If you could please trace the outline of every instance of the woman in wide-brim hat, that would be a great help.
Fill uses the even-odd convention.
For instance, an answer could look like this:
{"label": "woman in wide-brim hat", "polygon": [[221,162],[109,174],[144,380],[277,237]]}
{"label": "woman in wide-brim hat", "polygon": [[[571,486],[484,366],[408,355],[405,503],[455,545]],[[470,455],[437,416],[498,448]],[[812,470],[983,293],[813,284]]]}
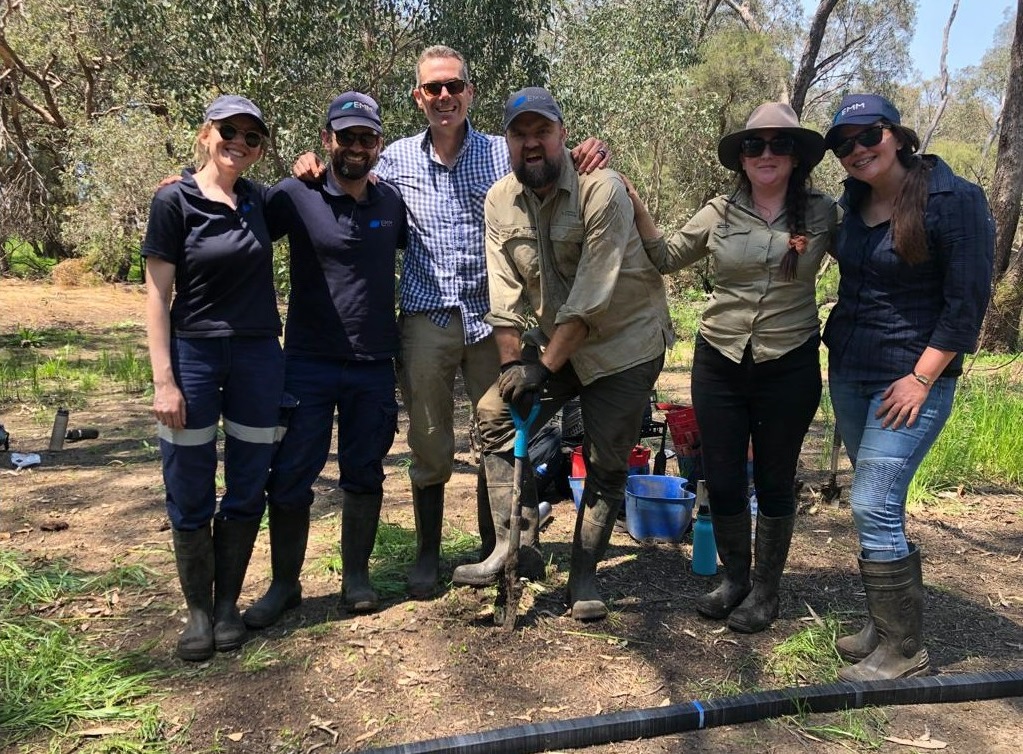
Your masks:
{"label": "woman in wide-brim hat", "polygon": [[852,664],[838,672],[847,681],[887,680],[929,673],[929,660],[922,637],[924,593],[920,551],[907,537],[905,529],[906,494],[914,475],[951,414],[958,375],[962,374],[964,353],[974,351],[989,298],[995,227],[982,189],[958,176],[938,156],[917,154],[920,144],[916,132],[902,124],[898,108],[877,94],[849,94],[841,101],[825,140],[848,174],[841,203],[845,211],[840,242],[835,251],[841,274],[837,303],[829,316],[823,337],[829,352],[829,387],[838,427],[855,470],[849,498],[860,544],[859,567],[870,616],[861,632],[837,640],[838,653]]}
{"label": "woman in wide-brim hat", "polygon": [[[768,102],[755,109],[743,129],[722,137],[717,149],[721,163],[736,173],[737,185],[733,192],[711,199],[679,233],[664,239],[630,185],[638,226],[653,264],[663,273],[672,272],[709,256],[713,263],[714,287],[696,338],[691,390],[701,435],[702,459],[718,552],[725,569],[722,584],[696,600],[697,610],[706,617],[726,620],[730,629],[751,633],[767,628],[779,612],[778,592],[795,522],[794,478],[802,443],[820,401],[819,326],[815,296],[815,277],[823,256],[832,249],[840,212],[832,198],[811,189],[810,172],[825,155],[823,136],[802,126],[790,105]],[[747,453],[751,445],[758,507],[754,563],[748,496]]]}

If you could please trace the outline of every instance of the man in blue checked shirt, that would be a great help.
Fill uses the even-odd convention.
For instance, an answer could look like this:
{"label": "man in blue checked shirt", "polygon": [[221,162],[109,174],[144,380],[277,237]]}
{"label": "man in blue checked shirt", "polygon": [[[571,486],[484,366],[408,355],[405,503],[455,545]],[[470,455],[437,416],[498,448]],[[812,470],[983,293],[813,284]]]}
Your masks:
{"label": "man in blue checked shirt", "polygon": [[[409,233],[400,286],[401,353],[398,362],[398,376],[409,419],[408,441],[413,461],[410,470],[417,535],[417,559],[409,575],[409,594],[415,599],[428,599],[437,592],[445,485],[452,473],[454,453],[454,381],[460,369],[472,408],[498,377],[499,361],[490,325],[483,321],[489,305],[484,236],[484,200],[491,185],[511,170],[504,138],[480,133],[467,120],[474,93],[464,55],[451,48],[438,45],[427,48],[419,57],[413,97],[429,123],[426,131],[392,143],[382,152],[376,173],[398,188],[408,208]],[[572,152],[579,171],[586,173],[606,165],[610,157],[604,143],[590,137]],[[494,548],[494,533],[482,467],[476,496],[484,557]],[[299,160],[295,173],[303,176],[311,161]],[[536,536],[534,531],[524,533],[524,542]]]}

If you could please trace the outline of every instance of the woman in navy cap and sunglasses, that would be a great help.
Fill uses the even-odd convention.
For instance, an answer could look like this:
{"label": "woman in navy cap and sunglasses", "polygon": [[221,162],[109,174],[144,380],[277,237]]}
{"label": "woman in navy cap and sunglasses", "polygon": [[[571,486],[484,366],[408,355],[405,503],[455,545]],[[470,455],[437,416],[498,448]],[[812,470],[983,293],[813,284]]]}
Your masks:
{"label": "woman in navy cap and sunglasses", "polygon": [[859,567],[868,603],[869,621],[858,634],[840,638],[838,654],[854,664],[839,671],[840,678],[851,681],[895,679],[927,673],[929,662],[922,640],[923,587],[919,549],[905,538],[906,492],[916,471],[949,417],[964,353],[974,351],[989,297],[995,227],[982,189],[955,175],[946,163],[934,155],[917,155],[920,143],[915,132],[901,124],[900,112],[885,98],[870,94],[853,94],[843,99],[824,140],[848,174],[841,203],[845,211],[836,251],[841,273],[838,301],[828,319],[823,338],[829,350],[829,387],[839,430],[855,469],[850,500],[860,545]]}
{"label": "woman in navy cap and sunglasses", "polygon": [[[196,171],[186,171],[180,181],[161,188],[154,197],[142,253],[146,260],[147,302],[147,335],[154,382],[154,406],[163,461],[167,508],[172,526],[177,569],[190,617],[176,648],[181,659],[196,661],[240,647],[247,633],[236,606],[264,507],[264,488],[269,471],[283,389],[283,358],[279,339],[281,328],[273,282],[272,235],[264,215],[264,187],[241,177],[260,157],[269,131],[258,107],[243,96],[223,95],[209,105],[195,141]],[[217,466],[216,440],[222,416],[225,437],[224,464],[225,492],[218,504],[215,478]]]}
{"label": "woman in navy cap and sunglasses", "polygon": [[[754,110],[744,128],[723,137],[717,146],[720,163],[736,173],[736,190],[711,200],[674,236],[664,239],[630,185],[638,226],[652,260],[662,273],[674,271],[710,255],[714,265],[714,287],[697,335],[692,376],[692,398],[701,434],[702,457],[717,547],[725,575],[719,587],[697,599],[696,608],[703,616],[726,620],[732,630],[750,633],[766,629],[779,613],[778,591],[792,536],[795,517],[794,478],[804,436],[818,408],[822,388],[819,361],[820,328],[815,299],[815,277],[824,254],[831,251],[840,215],[835,201],[811,188],[810,172],[824,156],[824,140],[818,132],[802,127],[790,105],[768,102]],[[752,441],[755,484],[759,503],[756,526],[755,566],[747,494],[747,448]]]}

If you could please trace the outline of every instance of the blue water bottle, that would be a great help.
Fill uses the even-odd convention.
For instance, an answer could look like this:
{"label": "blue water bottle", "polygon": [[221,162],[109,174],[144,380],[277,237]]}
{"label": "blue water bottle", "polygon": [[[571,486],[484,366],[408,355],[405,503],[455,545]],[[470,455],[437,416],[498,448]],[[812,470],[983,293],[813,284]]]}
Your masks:
{"label": "blue water bottle", "polygon": [[693,527],[693,543],[692,568],[693,572],[699,575],[710,576],[715,574],[717,569],[717,554],[707,492],[704,480],[698,480],[697,485],[696,501],[697,511],[697,517]]}

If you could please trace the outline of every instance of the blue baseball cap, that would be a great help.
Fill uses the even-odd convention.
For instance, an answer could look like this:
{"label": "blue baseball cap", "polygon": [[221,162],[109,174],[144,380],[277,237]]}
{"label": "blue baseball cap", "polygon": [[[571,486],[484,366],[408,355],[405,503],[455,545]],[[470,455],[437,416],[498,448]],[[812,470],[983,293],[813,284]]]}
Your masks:
{"label": "blue baseball cap", "polygon": [[270,132],[263,118],[261,110],[251,100],[239,95],[221,95],[214,100],[207,109],[204,116],[204,121],[219,121],[235,115],[247,115],[256,120],[260,129],[265,135],[269,136]]}
{"label": "blue baseball cap", "polygon": [[844,96],[841,101],[838,110],[833,118],[831,126],[825,136],[825,147],[831,149],[842,140],[838,130],[845,125],[870,125],[883,120],[894,125],[901,125],[901,117],[899,111],[889,100],[882,96],[873,94],[852,94]]}
{"label": "blue baseball cap", "polygon": [[330,105],[327,112],[326,122],[327,128],[337,131],[356,126],[364,126],[370,128],[379,134],[383,133],[378,104],[370,96],[354,91],[349,91],[337,97]]}
{"label": "blue baseball cap", "polygon": [[563,117],[561,109],[550,93],[546,89],[539,87],[527,87],[512,94],[506,102],[504,112],[503,129],[507,130],[513,120],[521,114],[530,112],[537,113],[552,121],[563,123]]}

